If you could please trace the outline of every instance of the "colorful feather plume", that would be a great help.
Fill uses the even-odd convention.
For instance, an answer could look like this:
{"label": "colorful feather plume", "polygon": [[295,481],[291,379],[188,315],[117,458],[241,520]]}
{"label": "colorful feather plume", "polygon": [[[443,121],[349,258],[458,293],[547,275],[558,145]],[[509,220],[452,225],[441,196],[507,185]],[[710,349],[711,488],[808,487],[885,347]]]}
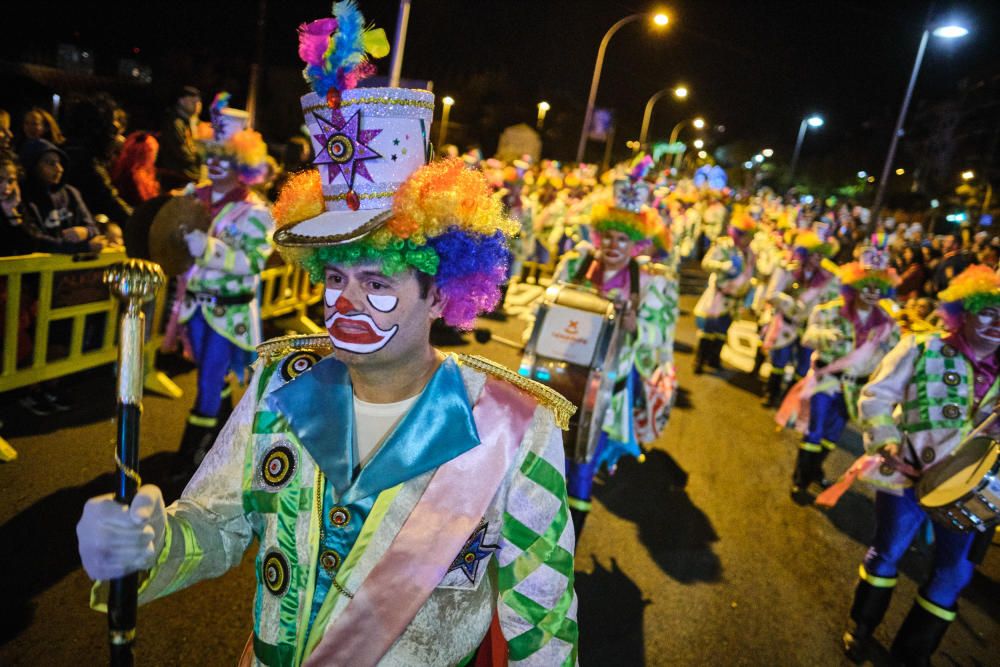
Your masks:
{"label": "colorful feather plume", "polygon": [[231,99],[231,93],[225,91],[221,91],[215,95],[210,107],[210,114],[213,116],[222,112],[222,110],[228,107]]}
{"label": "colorful feather plume", "polygon": [[384,31],[371,25],[365,26],[364,18],[354,0],[347,0],[333,4],[333,17],[316,20],[299,26],[299,55],[306,64],[303,74],[316,94],[325,98],[332,89],[340,92],[354,88],[360,80],[374,73],[376,67],[367,59],[384,57],[389,51],[389,45]]}

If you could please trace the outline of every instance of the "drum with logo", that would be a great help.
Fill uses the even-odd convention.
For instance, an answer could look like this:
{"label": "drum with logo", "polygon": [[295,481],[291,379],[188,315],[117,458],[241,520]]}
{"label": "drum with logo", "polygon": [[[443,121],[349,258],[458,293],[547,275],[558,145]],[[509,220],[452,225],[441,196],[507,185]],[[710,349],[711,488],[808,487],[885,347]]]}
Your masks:
{"label": "drum with logo", "polygon": [[578,410],[570,421],[570,428],[564,435],[567,459],[587,463],[593,457],[600,434],[602,420],[610,402],[615,382],[615,361],[623,342],[624,333],[614,302],[600,296],[594,289],[567,283],[555,283],[546,290],[522,358],[519,373],[553,388],[577,406]]}
{"label": "drum with logo", "polygon": [[1000,445],[990,437],[975,437],[964,444],[945,460],[924,473],[916,489],[917,497],[921,505],[936,521],[959,531],[984,531],[1000,522]]}

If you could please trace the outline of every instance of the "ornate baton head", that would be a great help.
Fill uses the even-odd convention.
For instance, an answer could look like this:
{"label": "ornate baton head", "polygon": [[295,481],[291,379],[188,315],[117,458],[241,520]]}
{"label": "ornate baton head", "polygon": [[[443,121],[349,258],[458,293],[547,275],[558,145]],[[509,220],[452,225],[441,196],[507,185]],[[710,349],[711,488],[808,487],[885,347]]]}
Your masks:
{"label": "ornate baton head", "polygon": [[154,297],[158,289],[165,283],[166,279],[161,267],[157,264],[146,260],[136,259],[127,259],[126,261],[106,269],[103,276],[103,281],[120,300],[127,302],[136,302],[141,303],[149,301]]}

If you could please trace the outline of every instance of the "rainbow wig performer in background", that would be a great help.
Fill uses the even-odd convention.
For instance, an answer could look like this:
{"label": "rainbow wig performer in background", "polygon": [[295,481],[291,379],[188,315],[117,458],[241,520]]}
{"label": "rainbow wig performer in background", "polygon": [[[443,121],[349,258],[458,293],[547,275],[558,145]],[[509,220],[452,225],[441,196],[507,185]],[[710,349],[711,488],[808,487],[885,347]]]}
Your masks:
{"label": "rainbow wig performer in background", "polygon": [[186,275],[186,293],[179,307],[180,322],[185,323],[198,369],[197,395],[183,434],[174,475],[179,478],[189,476],[204,456],[232,408],[228,375],[231,371],[242,381],[248,366],[253,360],[255,346],[261,342],[261,328],[257,292],[259,277],[272,250],[273,221],[267,205],[249,187],[265,179],[267,150],[260,134],[247,128],[249,116],[246,112],[228,107],[229,93],[219,93],[211,108],[213,138],[205,147],[209,185],[196,189],[193,194],[211,211],[212,221],[208,232],[195,231],[184,236],[195,264]]}
{"label": "rainbow wig performer in background", "polygon": [[[887,356],[861,393],[859,407],[867,455],[856,463],[861,478],[875,485],[876,533],[863,561],[850,613],[850,624],[844,636],[844,650],[854,659],[864,658],[871,636],[884,617],[898,578],[898,564],[928,516],[917,500],[914,488],[927,474],[959,452],[968,433],[995,412],[1000,388],[1000,277],[986,266],[973,265],[957,276],[938,296],[946,330],[906,336]],[[934,562],[891,646],[891,655],[902,665],[927,665],[955,616],[958,599],[990,545],[994,530],[960,532],[934,520]],[[984,434],[996,438],[999,429],[992,427]]]}
{"label": "rainbow wig performer in background", "polygon": [[857,418],[857,399],[860,389],[885,356],[899,340],[899,327],[880,302],[890,296],[898,279],[894,270],[888,268],[888,255],[873,246],[864,250],[860,261],[840,267],[841,297],[814,308],[800,342],[814,351],[811,372],[789,394],[776,419],[782,425],[788,422],[787,412],[801,409],[798,420],[809,423],[799,448],[793,474],[791,493],[798,496],[813,482],[825,488],[829,484],[823,474],[822,465],[831,450],[835,449],[849,420]]}
{"label": "rainbow wig performer in background", "polygon": [[639,249],[649,250],[654,239],[663,247],[667,231],[655,209],[648,206],[650,186],[641,179],[650,165],[641,161],[632,170],[628,178],[616,181],[613,186],[614,200],[596,202],[589,213],[592,236],[600,243],[597,250],[585,243],[579,244],[575,252],[566,255],[553,280],[590,286],[616,304],[626,335],[615,366],[617,380],[609,407],[603,418],[601,436],[592,459],[586,463],[567,461],[567,483],[574,523],[578,534],[591,507],[591,494],[594,476],[602,466],[613,472],[618,460],[625,455],[642,458],[642,444],[654,441],[665,427],[674,399],[676,381],[673,365],[674,332],[678,313],[678,282],[663,266],[634,256]]}
{"label": "rainbow wig performer in background", "polygon": [[728,235],[718,237],[712,244],[702,261],[702,268],[710,274],[707,287],[695,306],[694,313],[698,330],[698,339],[694,363],[694,373],[701,373],[705,364],[717,369],[721,367],[721,353],[730,326],[750,288],[755,268],[755,256],[750,247],[756,228],[756,222],[743,210],[732,215]]}
{"label": "rainbow wig performer in background", "polygon": [[577,647],[576,601],[573,589],[574,536],[566,503],[562,435],[573,409],[560,395],[482,358],[443,354],[430,346],[430,324],[441,316],[448,325],[464,328],[497,304],[508,267],[507,245],[518,224],[504,216],[482,173],[453,160],[426,165],[434,100],[429,91],[394,88],[345,88],[372,69],[365,54],[385,55],[389,48],[382,30],[369,29],[351,1],[334,5],[334,17],[300,26],[300,47],[313,91],[301,99],[313,143],[316,169],[292,177],[275,206],[275,241],[287,259],[324,284],[324,335],[283,337],[262,345],[253,383],[180,499],[167,509],[148,486],[136,498],[155,506],[156,525],[135,527],[152,535],[129,560],[100,542],[99,499],[90,502],[78,529],[85,568],[97,578],[152,566],[140,597],[146,602],[237,566],[256,537],[258,548],[253,628],[241,664],[278,665],[574,665]]}
{"label": "rainbow wig performer in background", "polygon": [[767,308],[764,316],[763,349],[770,356],[771,370],[765,393],[764,403],[765,407],[778,407],[793,374],[800,380],[809,371],[812,349],[802,344],[801,339],[809,316],[817,305],[831,301],[839,295],[840,281],[836,273],[837,267],[825,260],[831,255],[832,246],[824,242],[813,231],[803,231],[796,234],[792,242],[789,262],[775,269],[771,276],[764,297]]}

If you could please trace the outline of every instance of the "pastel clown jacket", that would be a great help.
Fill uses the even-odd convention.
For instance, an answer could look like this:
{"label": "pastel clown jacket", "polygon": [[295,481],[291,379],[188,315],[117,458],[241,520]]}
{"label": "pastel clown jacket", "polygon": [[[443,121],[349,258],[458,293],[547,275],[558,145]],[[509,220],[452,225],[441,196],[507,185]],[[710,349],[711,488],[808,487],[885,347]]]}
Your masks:
{"label": "pastel clown jacket", "polygon": [[[867,452],[874,453],[889,443],[898,443],[901,458],[923,474],[937,465],[956,450],[967,433],[989,415],[1000,394],[1000,380],[995,380],[981,400],[976,401],[973,365],[957,348],[948,344],[941,332],[908,335],[886,356],[868,384],[863,387],[858,405]],[[887,464],[861,477],[876,486],[897,491],[913,485],[911,480]]]}
{"label": "pastel clown jacket", "polygon": [[[478,357],[449,357],[439,368],[415,404],[364,466],[354,465],[352,390],[345,367],[333,357],[327,335],[280,338],[263,346],[250,387],[181,498],[167,509],[167,542],[140,593],[140,604],[223,573],[238,564],[255,537],[258,542],[252,645],[255,665],[272,665],[328,664],[463,665],[474,655],[496,612],[512,665],[574,665],[577,652],[576,598],[573,588],[574,533],[567,509],[564,475],[560,396]],[[500,470],[495,494],[485,496],[485,511],[463,535],[441,565],[426,555],[435,545],[413,548],[413,540],[430,539],[409,528],[444,470],[460,475],[445,498],[458,497],[482,484],[489,460],[466,464],[490,437],[489,426],[477,412],[490,381],[528,401],[526,428],[507,467]],[[411,581],[429,577],[429,596],[393,628],[393,615],[414,597],[404,591]],[[445,506],[424,523],[432,537],[449,529],[450,510]],[[384,649],[372,652],[381,637]]]}
{"label": "pastel clown jacket", "polygon": [[180,322],[187,322],[199,308],[208,324],[214,331],[242,349],[252,351],[261,341],[260,313],[256,294],[259,278],[273,249],[272,240],[274,221],[268,208],[258,196],[249,191],[245,200],[227,203],[214,218],[209,229],[206,249],[188,273],[187,291],[212,294],[225,298],[247,296],[246,302],[225,304],[199,303],[189,295],[185,296],[180,309]]}
{"label": "pastel clown jacket", "polygon": [[[616,378],[628,379],[635,371],[637,382],[622,382],[613,395],[601,428],[614,440],[628,446],[630,455],[640,456],[639,442],[654,442],[666,425],[675,396],[676,378],[673,357],[674,340],[679,308],[679,287],[676,273],[641,256],[635,260],[639,266],[639,304],[636,313],[636,334],[627,337],[619,352],[615,367]],[[581,262],[589,260],[589,248],[578,246],[577,250],[565,256],[555,273],[555,281],[569,282],[578,272]],[[619,280],[614,287],[601,286],[601,296],[617,303],[629,300],[630,287],[627,276],[630,269],[626,267],[611,280]],[[598,287],[585,280],[587,286]]]}
{"label": "pastel clown jacket", "polygon": [[741,250],[729,236],[720,236],[711,246],[702,261],[702,268],[710,273],[707,287],[694,307],[694,315],[699,318],[719,318],[727,315],[733,317],[737,314],[742,299],[749,291],[755,270],[755,254],[749,249]]}
{"label": "pastel clown jacket", "polygon": [[819,274],[807,285],[799,284],[787,268],[781,267],[774,270],[768,283],[764,298],[768,306],[764,316],[765,331],[764,339],[769,342],[769,349],[777,350],[787,347],[800,338],[805,331],[809,316],[818,305],[834,300],[839,296],[840,280],[835,274],[822,268],[818,269]]}
{"label": "pastel clown jacket", "polygon": [[880,316],[881,320],[889,326],[888,335],[879,341],[877,345],[866,354],[861,354],[859,350],[866,341],[858,340],[856,324],[846,312],[844,299],[840,297],[815,307],[808,319],[806,330],[801,339],[802,345],[814,350],[813,363],[817,369],[836,363],[852,354],[856,354],[848,368],[839,373],[821,375],[814,391],[830,394],[843,393],[848,403],[849,412],[854,416],[853,403],[860,385],[858,381],[870,376],[882,360],[899,341],[899,327],[882,306],[873,306],[871,317]]}

